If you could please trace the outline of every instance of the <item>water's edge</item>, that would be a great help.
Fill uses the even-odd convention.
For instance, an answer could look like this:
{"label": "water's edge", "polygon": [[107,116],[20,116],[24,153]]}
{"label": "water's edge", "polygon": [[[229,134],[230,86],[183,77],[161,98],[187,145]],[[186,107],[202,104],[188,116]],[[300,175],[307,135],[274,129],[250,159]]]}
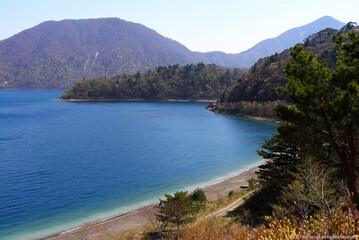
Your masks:
{"label": "water's edge", "polygon": [[[42,238],[38,240],[43,240],[50,239],[67,234],[70,234],[74,232],[83,228],[94,226],[102,223],[120,218],[125,217],[128,215],[135,214],[146,209],[148,209],[158,205],[158,202],[153,202],[144,206],[135,208],[131,210],[121,213],[113,217],[106,218],[99,220],[83,225],[67,230]],[[230,176],[221,177],[219,181],[218,179],[220,178],[216,178],[213,180],[209,182],[211,183],[201,186],[198,187],[202,189],[212,186],[213,186],[226,181],[231,180],[231,179],[250,171],[255,169],[265,162],[264,160],[261,160],[253,166],[237,173],[229,175]],[[193,186],[192,188],[186,190],[190,193],[194,190]]]}

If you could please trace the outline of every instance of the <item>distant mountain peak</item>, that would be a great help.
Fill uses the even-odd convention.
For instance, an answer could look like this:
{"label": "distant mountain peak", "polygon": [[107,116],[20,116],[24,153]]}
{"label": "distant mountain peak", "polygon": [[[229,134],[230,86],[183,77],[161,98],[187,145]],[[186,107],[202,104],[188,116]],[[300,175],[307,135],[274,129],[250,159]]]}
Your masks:
{"label": "distant mountain peak", "polygon": [[341,22],[330,16],[324,16],[312,22],[302,26],[296,27],[286,31],[278,36],[274,38],[267,39],[260,42],[251,48],[239,54],[253,57],[251,62],[250,60],[248,67],[252,65],[260,58],[264,57],[269,56],[277,52],[281,52],[286,49],[298,43],[300,43],[306,38],[312,34],[316,33],[319,31],[327,28],[340,29],[346,24]]}
{"label": "distant mountain peak", "polygon": [[321,17],[316,20],[312,21],[314,22],[319,21],[326,21],[330,20],[335,21],[340,21],[331,16],[327,15],[322,17]]}

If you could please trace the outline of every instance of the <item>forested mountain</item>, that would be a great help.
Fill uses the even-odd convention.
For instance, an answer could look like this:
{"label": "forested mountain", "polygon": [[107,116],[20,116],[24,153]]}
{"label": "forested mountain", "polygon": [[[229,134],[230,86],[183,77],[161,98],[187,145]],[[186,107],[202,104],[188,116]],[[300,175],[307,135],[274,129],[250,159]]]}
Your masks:
{"label": "forested mountain", "polygon": [[159,67],[153,70],[148,70],[142,74],[138,72],[132,75],[122,75],[109,78],[104,77],[98,78],[87,79],[77,82],[75,86],[63,93],[60,99],[109,100],[107,99],[120,100],[128,99],[161,100],[175,99],[180,100],[200,100],[217,99],[222,93],[224,89],[230,86],[237,81],[244,73],[239,69],[228,69],[211,64],[207,65],[200,63],[196,65],[190,64],[185,66],[173,65],[165,67]]}
{"label": "forested mountain", "polygon": [[133,73],[139,70],[142,71],[162,65],[175,64],[184,64],[192,62],[200,62],[204,60],[179,43],[164,37],[153,30],[141,25],[114,18],[104,19],[69,20],[45,22],[33,28],[24,31],[10,38],[0,42],[0,87],[5,88],[55,89],[71,87],[76,80],[87,77],[102,76],[106,75],[110,76],[125,73]]}
{"label": "forested mountain", "polygon": [[[272,55],[258,60],[240,80],[240,81],[225,91],[215,107],[216,111],[232,114],[247,114],[252,115],[260,114],[259,108],[265,108],[265,115],[269,117],[273,117],[274,111],[270,114],[268,109],[272,109],[274,105],[280,104],[278,101],[285,101],[286,97],[277,92],[276,89],[279,85],[285,86],[285,78],[284,67],[290,59],[290,55],[291,49],[287,49],[281,53]],[[327,28],[306,38],[302,45],[306,51],[312,52],[318,59],[327,61],[329,67],[332,68],[336,66],[337,52],[338,48],[331,38],[331,36],[346,33],[352,30],[359,31],[359,27],[354,23],[349,23],[339,30]]]}
{"label": "forested mountain", "polygon": [[262,42],[245,52],[237,54],[228,54],[221,52],[200,53],[191,51],[181,44],[177,42],[162,36],[156,32],[140,24],[132,23],[116,18],[54,21],[45,22],[17,34],[0,42],[0,89],[65,89],[70,87],[79,79],[102,76],[112,76],[124,73],[130,74],[139,71],[143,72],[156,67],[178,64],[183,65],[193,63],[213,63],[221,66],[234,67],[249,67],[260,57],[271,54],[287,47],[288,42],[301,42],[303,38],[311,34],[314,29],[329,27],[335,28],[342,23],[330,17],[324,17],[305,26],[285,32],[277,38]]}

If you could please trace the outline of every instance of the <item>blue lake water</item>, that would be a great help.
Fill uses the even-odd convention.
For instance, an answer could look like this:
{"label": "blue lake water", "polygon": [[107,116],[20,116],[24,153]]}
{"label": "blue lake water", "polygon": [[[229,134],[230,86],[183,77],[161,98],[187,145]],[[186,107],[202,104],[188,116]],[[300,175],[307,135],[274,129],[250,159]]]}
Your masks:
{"label": "blue lake water", "polygon": [[204,186],[257,165],[261,160],[256,151],[263,144],[263,138],[268,138],[276,131],[277,125],[221,115],[205,110],[206,103],[168,102],[65,102],[53,100],[61,95],[62,91],[0,91],[0,239],[37,239],[105,218],[111,217],[157,201],[164,193],[172,193],[178,190],[192,190],[197,187]]}

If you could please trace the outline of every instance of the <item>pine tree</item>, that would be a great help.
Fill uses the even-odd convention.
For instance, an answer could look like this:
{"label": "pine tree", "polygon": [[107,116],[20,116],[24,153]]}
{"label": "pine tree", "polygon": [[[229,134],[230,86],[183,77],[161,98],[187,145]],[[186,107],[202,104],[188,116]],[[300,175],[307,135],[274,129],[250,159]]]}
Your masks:
{"label": "pine tree", "polygon": [[[287,85],[279,88],[279,91],[290,96],[294,106],[280,106],[276,108],[277,115],[285,122],[279,129],[280,136],[277,140],[283,138],[282,142],[278,142],[283,149],[289,143],[296,144],[306,158],[321,162],[337,169],[338,173],[343,172],[353,201],[359,210],[359,198],[356,183],[357,178],[359,126],[359,33],[351,32],[346,35],[332,38],[340,48],[338,59],[337,68],[332,70],[326,67],[326,63],[317,61],[313,54],[305,52],[301,46],[294,47],[291,55],[293,60],[287,64],[285,68]],[[275,153],[278,146],[274,145],[269,147],[269,152]],[[291,158],[288,163],[295,160]]]}

